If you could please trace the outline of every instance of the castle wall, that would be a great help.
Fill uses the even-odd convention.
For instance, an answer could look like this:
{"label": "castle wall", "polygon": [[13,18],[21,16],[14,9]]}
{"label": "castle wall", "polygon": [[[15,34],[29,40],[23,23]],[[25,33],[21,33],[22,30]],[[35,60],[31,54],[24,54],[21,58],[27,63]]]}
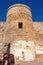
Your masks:
{"label": "castle wall", "polygon": [[[26,7],[24,5],[19,5],[18,6],[16,5],[16,6],[13,6],[9,8],[7,13],[7,19],[6,19],[6,22],[4,23],[3,22],[0,22],[0,57],[3,57],[3,55],[7,51],[7,48],[8,48],[7,46],[8,46],[9,42],[11,44],[11,49],[10,50],[11,53],[14,53],[15,50],[14,47],[15,47],[15,44],[17,42],[17,45],[19,41],[21,44],[23,40],[23,43],[24,43],[24,40],[26,43],[25,45],[28,44],[28,42],[30,42],[29,44],[30,44],[30,47],[28,46],[28,48],[27,49],[30,50],[28,51],[29,53],[27,53],[26,60],[28,56],[28,60],[30,61],[30,59],[35,60],[35,57],[32,57],[35,56],[36,52],[35,52],[35,47],[34,46],[39,46],[39,45],[43,45],[43,40],[42,40],[43,39],[43,23],[42,22],[34,22],[32,20],[31,10],[28,7]],[[28,54],[31,54],[32,58],[29,59]],[[23,60],[24,60],[24,51],[22,56],[23,56]],[[26,48],[23,49],[26,50],[26,52],[25,53],[27,52]],[[17,57],[16,61],[17,61],[17,59],[20,59]],[[13,45],[13,42],[14,42],[14,45]],[[31,44],[31,42],[34,42]],[[21,46],[18,46],[18,47],[21,47]],[[1,48],[2,45],[2,48]],[[31,46],[31,45],[33,45]],[[33,54],[33,53],[35,53]],[[1,54],[3,54],[1,55]],[[13,47],[13,48],[12,48]],[[22,47],[23,48],[23,47]],[[18,48],[17,49],[18,49]],[[34,48],[34,49],[33,49]],[[32,50],[31,49],[32,49]],[[23,51],[23,50],[22,50]],[[29,51],[30,51],[30,52]]]}

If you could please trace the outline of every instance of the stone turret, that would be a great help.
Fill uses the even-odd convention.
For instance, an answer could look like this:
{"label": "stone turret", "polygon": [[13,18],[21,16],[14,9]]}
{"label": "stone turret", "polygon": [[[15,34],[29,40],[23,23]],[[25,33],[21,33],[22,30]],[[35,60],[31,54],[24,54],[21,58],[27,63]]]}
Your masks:
{"label": "stone turret", "polygon": [[[38,41],[39,41],[35,30],[34,29],[32,19],[31,9],[27,6],[22,4],[18,4],[14,5],[8,8],[7,16],[6,29],[5,28],[6,32],[6,40],[9,41],[7,40],[11,41],[18,40],[23,40],[21,39],[26,40],[28,40],[26,41],[31,40],[32,40],[37,44]],[[37,39],[37,42],[34,41],[36,41]],[[21,27],[20,28],[20,26],[21,26]],[[9,38],[8,39],[8,37],[9,37]]]}
{"label": "stone turret", "polygon": [[[0,34],[2,32],[1,36],[0,37],[2,37],[2,39],[0,38],[0,39],[2,42],[0,43],[0,46],[2,45],[2,49],[0,49],[0,57],[2,57],[4,53],[7,51],[7,48],[9,48],[7,47],[9,43],[11,43],[11,48],[10,51],[12,53],[15,55],[14,53],[15,47],[14,46],[15,46],[15,43],[19,44],[20,43],[21,46],[19,46],[21,49],[22,47],[21,47],[22,45],[21,44],[26,43],[25,45],[27,45],[29,43],[31,45],[32,44],[33,47],[31,47],[32,50],[29,49],[28,46],[25,49],[27,48],[27,49],[25,53],[28,53],[29,52],[29,54],[31,53],[32,54],[32,60],[34,60],[35,57],[34,56],[35,56],[35,44],[37,46],[41,44],[39,38],[38,39],[37,32],[35,30],[33,26],[33,22],[32,22],[32,14],[31,14],[31,9],[28,6],[22,4],[16,4],[11,6],[11,7],[9,7],[7,12],[7,18],[5,24],[2,24],[4,26],[4,28],[0,29]],[[29,58],[31,59],[28,55],[28,54],[27,54],[26,61],[28,56],[28,60],[30,61]],[[23,52],[23,56],[21,56],[25,58],[24,56],[24,52],[22,51]],[[0,26],[1,27],[1,26]],[[2,36],[3,36],[3,37]],[[14,43],[14,44],[13,43]],[[1,47],[0,47],[1,48]],[[23,48],[24,49],[24,48]],[[21,51],[20,51],[21,52]],[[28,51],[28,52],[27,52]],[[30,51],[30,52],[29,52]],[[34,54],[33,54],[34,53]],[[2,54],[2,55],[1,55]]]}
{"label": "stone turret", "polygon": [[[14,51],[15,44],[17,41],[17,44],[19,44],[19,40],[22,45],[22,41],[26,41],[28,43],[29,42],[30,46],[32,41],[33,43],[34,41],[34,44],[32,43],[33,45],[33,47],[30,48],[34,48],[33,51],[32,49],[32,53],[34,53],[32,56],[34,57],[35,56],[35,48],[34,46],[37,45],[41,44],[40,43],[39,39],[38,39],[36,31],[34,29],[32,20],[32,16],[30,8],[24,5],[20,4],[15,4],[17,5],[14,5],[9,8],[8,7],[7,17],[6,28],[5,29],[6,33],[5,38],[6,40],[4,41],[9,42],[11,43],[11,47],[10,52],[14,54],[15,56]],[[28,59],[30,58],[28,57],[27,55]],[[14,44],[13,45],[13,43],[14,43]],[[13,47],[13,48],[12,49],[12,47]],[[21,51],[20,50],[20,52],[21,52]],[[16,52],[15,51],[15,53],[16,53]],[[19,52],[18,51],[18,53],[19,53]],[[29,52],[29,54],[30,54],[30,53]],[[34,59],[35,58],[33,58],[33,59]],[[31,42],[30,42],[30,41],[31,41]],[[33,56],[33,55],[34,55],[34,56]]]}

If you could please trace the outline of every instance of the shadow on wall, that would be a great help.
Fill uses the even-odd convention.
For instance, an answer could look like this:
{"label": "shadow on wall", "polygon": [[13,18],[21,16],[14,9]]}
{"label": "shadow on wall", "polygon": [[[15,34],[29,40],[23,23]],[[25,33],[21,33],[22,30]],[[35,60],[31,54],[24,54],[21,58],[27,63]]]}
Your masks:
{"label": "shadow on wall", "polygon": [[12,54],[10,54],[10,42],[8,45],[7,54],[6,52],[3,56],[3,60],[1,62],[0,60],[0,65],[14,65],[15,64],[14,55]]}

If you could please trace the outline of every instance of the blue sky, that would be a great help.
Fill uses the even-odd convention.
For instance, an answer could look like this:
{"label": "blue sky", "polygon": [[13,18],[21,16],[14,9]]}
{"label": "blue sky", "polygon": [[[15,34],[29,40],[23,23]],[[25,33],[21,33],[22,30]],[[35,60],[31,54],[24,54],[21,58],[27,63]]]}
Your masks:
{"label": "blue sky", "polygon": [[4,21],[2,22],[6,21],[7,10],[9,6],[13,5],[14,4],[18,4],[16,3],[21,4],[19,3],[24,4],[25,4],[31,8],[32,13],[32,17],[33,21],[43,21],[43,0],[0,0],[0,21]]}

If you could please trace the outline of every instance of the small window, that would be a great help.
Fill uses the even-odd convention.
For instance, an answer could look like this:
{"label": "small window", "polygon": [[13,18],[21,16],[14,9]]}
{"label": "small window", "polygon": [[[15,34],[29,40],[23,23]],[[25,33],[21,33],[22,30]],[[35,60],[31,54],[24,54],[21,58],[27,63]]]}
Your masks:
{"label": "small window", "polygon": [[23,23],[21,22],[20,21],[18,25],[20,29],[23,27]]}

